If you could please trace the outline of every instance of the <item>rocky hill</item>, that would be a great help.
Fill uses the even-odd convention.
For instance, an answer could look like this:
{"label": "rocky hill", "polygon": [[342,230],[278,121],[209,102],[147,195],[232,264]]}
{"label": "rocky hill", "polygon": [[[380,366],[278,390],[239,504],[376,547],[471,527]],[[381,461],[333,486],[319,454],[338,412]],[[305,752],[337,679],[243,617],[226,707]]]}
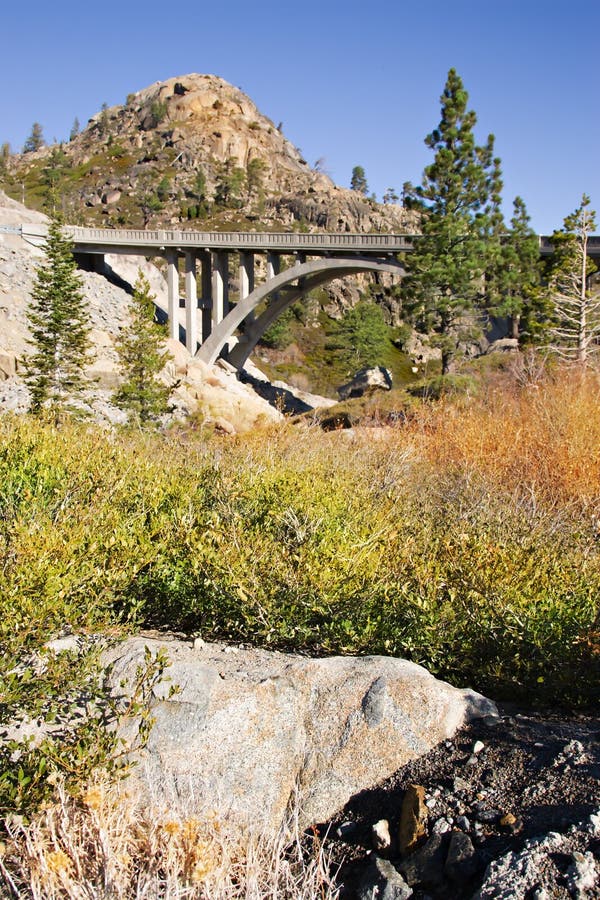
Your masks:
{"label": "rocky hill", "polygon": [[[125,104],[102,109],[68,142],[0,158],[0,186],[12,200],[23,200],[29,209],[48,214],[59,210],[69,223],[110,227],[151,227],[170,226],[200,230],[412,231],[415,227],[414,213],[397,204],[380,204],[358,192],[337,187],[325,173],[309,165],[300,152],[243,92],[216,76],[192,74],[158,82],[126,98]],[[332,395],[351,373],[328,370],[329,323],[339,319],[367,293],[375,278],[366,275],[332,282],[309,299],[303,314],[291,323],[289,348],[278,346],[274,353],[263,347],[259,360],[270,378],[292,380],[302,389]],[[391,286],[393,276],[380,276],[373,297],[383,307],[385,322],[394,329],[402,325],[402,310]],[[408,369],[405,357],[390,344],[390,359],[381,360],[396,373]],[[152,289],[161,297],[161,285],[155,281]],[[136,273],[123,276],[132,283]]]}
{"label": "rocky hill", "polygon": [[49,212],[54,207],[63,209],[68,220],[83,224],[122,225],[191,224],[198,228],[198,217],[211,228],[260,229],[323,229],[338,231],[404,230],[410,223],[412,214],[395,204],[381,205],[357,192],[337,187],[327,175],[311,166],[271,120],[264,116],[244,93],[216,76],[192,74],[156,83],[127,97],[125,104],[101,109],[70,142],[10,157],[0,178],[0,184],[14,199],[24,199],[27,205]]}

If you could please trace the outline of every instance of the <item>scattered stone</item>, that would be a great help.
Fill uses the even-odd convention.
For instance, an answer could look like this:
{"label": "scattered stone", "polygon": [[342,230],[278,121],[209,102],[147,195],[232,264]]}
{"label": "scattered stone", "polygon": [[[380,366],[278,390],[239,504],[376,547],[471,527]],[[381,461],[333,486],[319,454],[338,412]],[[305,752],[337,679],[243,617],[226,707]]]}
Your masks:
{"label": "scattered stone", "polygon": [[380,900],[408,900],[414,893],[397,869],[387,860],[374,856],[365,872],[356,893],[357,900],[372,900],[376,898]]}
{"label": "scattered stone", "polygon": [[457,827],[461,829],[462,831],[467,832],[471,830],[471,824],[469,819],[466,816],[462,815],[456,818],[456,823]]}
{"label": "scattered stone", "polygon": [[336,833],[339,838],[344,840],[353,837],[357,833],[358,827],[356,822],[351,821],[347,821],[340,824],[336,829]]}
{"label": "scattered stone", "polygon": [[474,743],[472,750],[472,753],[476,755],[477,755],[483,750],[485,746],[483,742],[479,740]]}
{"label": "scattered stone", "polygon": [[427,809],[425,801],[425,788],[420,785],[409,784],[406,788],[402,805],[398,837],[398,845],[400,856],[408,855],[414,849],[421,838],[426,835]]}
{"label": "scattered stone", "polygon": [[501,819],[502,815],[501,811],[491,808],[480,802],[474,805],[473,810],[477,821],[484,824],[495,824]]}
{"label": "scattered stone", "polygon": [[454,831],[451,836],[444,871],[447,877],[452,881],[459,883],[467,881],[475,875],[479,867],[479,857],[469,837],[461,831]]}
{"label": "scattered stone", "polygon": [[72,634],[50,640],[45,645],[46,648],[57,655],[64,652],[78,653],[80,650],[80,641],[78,636]]}
{"label": "scattered stone", "polygon": [[449,832],[451,829],[451,823],[445,818],[439,818],[434,824],[432,828],[432,834],[443,834]]}
{"label": "scattered stone", "polygon": [[206,642],[204,641],[202,637],[197,637],[194,639],[193,646],[194,650],[200,650],[198,651],[204,650],[206,646]]}
{"label": "scattered stone", "polygon": [[465,792],[470,790],[470,786],[469,782],[459,776],[455,776],[453,780],[453,790],[458,793]]}
{"label": "scattered stone", "polygon": [[585,896],[585,893],[599,887],[600,874],[593,853],[589,851],[585,853],[577,852],[573,852],[573,862],[567,873],[567,879],[569,887],[574,896],[578,897]]}
{"label": "scattered stone", "polygon": [[444,867],[446,856],[446,849],[448,845],[448,835],[433,834],[424,845],[408,857],[397,863],[397,867],[411,887],[418,884],[427,887],[435,887],[442,883],[444,876]]}
{"label": "scattered stone", "polygon": [[378,851],[384,851],[389,849],[391,845],[391,840],[389,828],[389,822],[385,819],[381,819],[372,826],[372,844],[374,849]]}
{"label": "scattered stone", "polygon": [[103,194],[101,199],[103,204],[107,205],[111,205],[116,203],[120,200],[121,196],[121,191],[117,190],[110,190]]}

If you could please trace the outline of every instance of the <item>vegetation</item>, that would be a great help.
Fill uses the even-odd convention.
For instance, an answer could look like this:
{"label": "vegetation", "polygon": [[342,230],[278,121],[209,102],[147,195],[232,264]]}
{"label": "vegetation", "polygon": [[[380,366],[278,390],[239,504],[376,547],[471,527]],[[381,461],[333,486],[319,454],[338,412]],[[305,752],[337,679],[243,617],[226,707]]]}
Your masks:
{"label": "vegetation", "polygon": [[389,330],[385,323],[381,307],[372,302],[363,301],[346,311],[340,323],[334,344],[328,345],[337,355],[350,374],[362,368],[383,365],[390,339]]}
{"label": "vegetation", "polygon": [[27,358],[25,376],[31,395],[31,410],[39,415],[45,407],[50,407],[54,415],[58,415],[69,399],[81,391],[83,383],[83,370],[89,359],[89,329],[87,309],[72,252],[72,242],[62,234],[59,222],[55,218],[50,224],[45,248],[46,260],[39,266],[32,294],[32,303],[28,318],[34,350]]}
{"label": "vegetation", "polygon": [[[125,847],[132,856],[185,866],[184,816],[169,836],[152,810],[136,829],[110,830],[126,813],[116,798],[107,802],[102,835],[94,829],[93,780],[98,769],[118,774],[125,750],[107,726],[129,715],[147,713],[148,689],[163,673],[168,661],[147,659],[134,707],[107,707],[97,669],[98,639],[143,626],[202,633],[203,637],[313,653],[386,654],[409,657],[450,681],[514,700],[593,708],[600,698],[600,558],[598,533],[600,415],[597,377],[539,373],[531,390],[532,369],[498,372],[476,392],[465,382],[454,396],[440,383],[437,403],[406,397],[394,426],[373,440],[367,428],[340,452],[339,438],[312,425],[289,425],[228,441],[192,430],[159,434],[135,431],[107,435],[91,425],[67,420],[60,428],[36,417],[0,418],[0,702],[4,720],[64,725],[36,746],[12,740],[0,752],[0,812],[36,818],[27,834],[8,816],[13,877],[35,878],[49,859],[63,860],[65,879],[75,862],[52,825],[58,815],[71,835],[90,828],[88,878],[101,877],[96,846]],[[89,652],[56,654],[44,648],[48,638],[71,632],[80,634]],[[89,717],[64,717],[65,710],[79,709],[83,692]],[[117,868],[123,896],[128,896],[127,867]],[[140,846],[154,846],[157,853],[145,854]]]}
{"label": "vegetation", "polygon": [[553,319],[550,329],[550,350],[564,359],[576,362],[581,367],[588,366],[600,350],[598,339],[600,335],[600,293],[590,291],[590,277],[596,270],[596,265],[587,255],[588,240],[595,228],[595,213],[589,209],[590,199],[584,194],[580,205],[575,212],[565,218],[563,230],[554,232],[552,239],[554,253],[551,261],[548,282],[548,293],[553,311]]}
{"label": "vegetation", "polygon": [[352,171],[350,186],[351,190],[354,190],[366,196],[368,193],[368,185],[364,168],[361,166],[355,166]]}
{"label": "vegetation", "polygon": [[156,420],[168,410],[168,399],[171,389],[157,380],[157,376],[165,364],[165,355],[161,345],[165,336],[165,329],[154,322],[155,312],[154,297],[150,292],[150,285],[140,270],[134,289],[131,306],[131,321],[127,328],[122,331],[116,342],[116,347],[124,379],[113,399],[118,406],[128,412],[131,420],[143,425]]}
{"label": "vegetation", "polygon": [[415,196],[424,212],[422,234],[415,242],[414,251],[405,258],[408,274],[402,285],[407,308],[420,330],[433,335],[431,343],[441,349],[443,375],[449,371],[461,341],[472,340],[480,333],[476,308],[482,292],[482,281],[493,245],[490,234],[493,198],[499,176],[499,163],[493,159],[493,135],[489,136],[485,146],[477,146],[473,130],[476,123],[475,113],[467,108],[468,96],[457,73],[451,68],[441,99],[441,120],[439,125],[424,141],[435,154],[434,162],[425,169],[421,186],[415,189]]}
{"label": "vegetation", "polygon": [[45,140],[43,134],[43,129],[40,123],[34,122],[31,133],[26,140],[23,147],[23,153],[35,152],[45,146]]}

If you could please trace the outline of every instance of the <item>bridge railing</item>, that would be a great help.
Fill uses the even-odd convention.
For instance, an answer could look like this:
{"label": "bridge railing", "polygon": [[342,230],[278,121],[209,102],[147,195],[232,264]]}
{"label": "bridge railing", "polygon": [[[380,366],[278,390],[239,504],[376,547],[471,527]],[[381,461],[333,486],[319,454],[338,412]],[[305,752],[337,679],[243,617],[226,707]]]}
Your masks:
{"label": "bridge railing", "polygon": [[164,247],[199,247],[231,249],[316,250],[380,250],[391,252],[413,248],[411,239],[409,235],[341,233],[337,234],[299,233],[272,233],[250,232],[233,233],[163,230],[119,229],[89,228],[70,226],[64,229],[78,244],[129,245],[142,245]]}

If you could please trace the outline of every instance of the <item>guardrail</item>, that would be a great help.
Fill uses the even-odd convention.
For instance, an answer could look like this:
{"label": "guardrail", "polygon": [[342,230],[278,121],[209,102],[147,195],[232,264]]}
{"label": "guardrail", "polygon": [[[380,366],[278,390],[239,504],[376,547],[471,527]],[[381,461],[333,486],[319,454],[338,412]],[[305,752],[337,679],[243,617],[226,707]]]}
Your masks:
{"label": "guardrail", "polygon": [[183,248],[188,247],[213,249],[300,250],[304,249],[321,251],[334,250],[399,252],[412,249],[411,236],[390,234],[314,233],[275,233],[245,232],[235,233],[159,230],[149,231],[145,230],[66,227],[65,231],[78,244],[95,244],[127,246],[143,246]]}
{"label": "guardrail", "polygon": [[[236,233],[163,230],[88,228],[76,226],[65,226],[63,231],[72,238],[78,248],[86,246],[100,248],[95,252],[105,252],[117,247],[142,249],[149,248],[160,250],[171,248],[183,251],[187,249],[277,251],[322,253],[327,251],[374,253],[386,253],[411,252],[416,235],[402,234],[310,233],[287,232],[283,233],[245,232]],[[39,224],[26,224],[19,226],[0,225],[0,232],[22,234],[24,239],[37,244],[43,244],[47,233],[47,226]],[[539,235],[540,255],[547,256],[553,252],[551,236]],[[600,258],[600,235],[588,237],[588,254]]]}

